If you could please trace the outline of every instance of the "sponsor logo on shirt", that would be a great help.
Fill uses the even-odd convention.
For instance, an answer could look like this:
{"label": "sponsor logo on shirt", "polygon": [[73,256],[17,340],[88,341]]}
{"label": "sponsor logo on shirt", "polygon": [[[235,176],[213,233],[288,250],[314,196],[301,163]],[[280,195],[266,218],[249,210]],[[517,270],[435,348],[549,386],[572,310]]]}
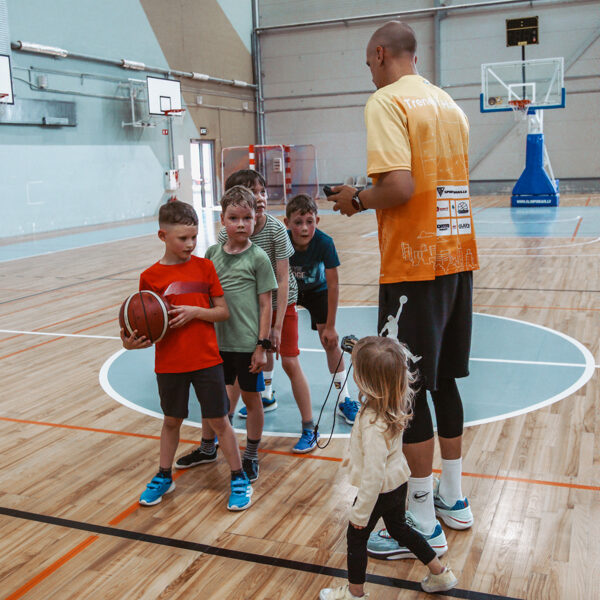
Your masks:
{"label": "sponsor logo on shirt", "polygon": [[437,236],[446,236],[451,234],[451,225],[449,219],[441,219],[437,221]]}
{"label": "sponsor logo on shirt", "polygon": [[459,199],[464,198],[469,198],[469,189],[467,185],[459,186],[450,185],[446,186],[437,186],[437,199],[450,198],[455,198]]}
{"label": "sponsor logo on shirt", "polygon": [[449,201],[445,200],[437,200],[437,218],[448,218],[450,215],[450,205]]}
{"label": "sponsor logo on shirt", "polygon": [[458,216],[470,216],[470,201],[468,200],[461,200],[456,202],[456,211]]}
{"label": "sponsor logo on shirt", "polygon": [[458,224],[458,231],[459,235],[463,235],[470,234],[472,233],[471,220],[470,218],[461,218],[457,220]]}

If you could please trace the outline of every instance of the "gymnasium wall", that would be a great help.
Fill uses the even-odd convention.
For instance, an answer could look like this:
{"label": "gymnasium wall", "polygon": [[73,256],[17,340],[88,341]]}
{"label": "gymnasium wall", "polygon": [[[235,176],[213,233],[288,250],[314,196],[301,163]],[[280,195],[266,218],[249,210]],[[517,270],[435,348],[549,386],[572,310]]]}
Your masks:
{"label": "gymnasium wall", "polygon": [[[560,110],[547,110],[544,114],[545,139],[555,176],[561,180],[561,189],[600,191],[600,153],[593,151],[600,136],[600,14],[597,1],[552,2],[542,0],[531,5],[523,3],[501,7],[460,10],[441,15],[439,25],[441,73],[435,74],[435,20],[432,15],[403,17],[416,31],[418,39],[418,67],[420,74],[445,88],[457,101],[466,113],[471,124],[471,176],[474,187],[484,192],[508,192],[523,170],[525,159],[525,134],[515,125],[512,113],[483,114],[479,113],[480,64],[521,59],[521,48],[506,48],[506,19],[538,15],[540,44],[526,47],[526,59],[564,56],[568,107]],[[260,36],[264,87],[267,138],[270,143],[315,144],[319,158],[320,182],[339,182],[350,176],[364,175],[366,170],[363,107],[374,87],[365,60],[366,43],[383,20],[267,31]],[[429,8],[437,4],[420,0],[403,1],[331,0],[325,3],[315,0],[299,3],[292,0],[260,0],[260,26],[267,26]],[[456,0],[445,5],[468,3]]]}
{"label": "gymnasium wall", "polygon": [[[145,88],[146,75],[161,75],[125,69],[88,60],[49,57],[10,49],[10,44],[0,51],[11,54],[15,107],[23,100],[75,102],[76,127],[0,123],[0,204],[3,216],[0,226],[0,238],[153,216],[167,196],[164,190],[164,172],[169,166],[168,137],[162,134],[161,122],[154,128],[123,127],[122,122],[132,122],[128,81],[135,78]],[[160,68],[200,72],[225,79],[253,82],[250,37],[252,23],[251,0],[204,0],[200,2],[149,0],[53,0],[0,0],[0,29],[12,43],[19,40],[64,48],[74,53],[117,60],[124,58]],[[221,146],[248,144],[255,138],[253,91],[182,78],[182,94],[187,110],[183,119],[174,119],[174,154],[185,157],[179,198],[192,201],[189,139],[215,139],[217,172]],[[136,102],[136,118],[148,111],[145,101]],[[207,129],[207,136],[199,136],[200,127]],[[249,101],[249,110],[244,110],[241,103]]]}

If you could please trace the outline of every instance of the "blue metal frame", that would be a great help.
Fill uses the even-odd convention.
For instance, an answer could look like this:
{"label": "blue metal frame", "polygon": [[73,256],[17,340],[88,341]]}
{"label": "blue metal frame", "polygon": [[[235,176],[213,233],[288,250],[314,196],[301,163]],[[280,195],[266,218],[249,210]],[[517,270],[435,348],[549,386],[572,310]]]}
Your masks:
{"label": "blue metal frame", "polygon": [[[552,105],[531,105],[528,110],[528,114],[532,114],[537,109],[541,110],[552,109],[565,108],[566,104],[566,90],[563,86],[561,93],[561,103]],[[480,112],[484,113],[491,112],[506,112],[514,110],[510,106],[501,108],[486,108],[484,105],[484,94],[480,92]]]}

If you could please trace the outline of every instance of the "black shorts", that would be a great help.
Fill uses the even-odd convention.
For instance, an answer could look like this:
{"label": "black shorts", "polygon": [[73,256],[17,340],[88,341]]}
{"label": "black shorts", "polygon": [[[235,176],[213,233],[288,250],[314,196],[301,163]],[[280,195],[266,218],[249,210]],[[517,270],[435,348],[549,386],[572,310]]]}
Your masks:
{"label": "black shorts", "polygon": [[327,322],[328,310],[328,289],[316,292],[307,291],[298,293],[297,305],[303,306],[304,308],[308,310],[311,317],[311,327],[313,330],[317,330],[316,324],[324,324]]}
{"label": "black shorts", "polygon": [[221,352],[221,356],[224,362],[223,362],[225,381],[226,385],[233,385],[237,379],[241,390],[248,392],[261,392],[265,390],[265,385],[263,373],[251,373],[249,370],[253,353],[235,352]]}
{"label": "black shorts", "polygon": [[166,416],[186,419],[188,415],[189,392],[190,384],[194,387],[200,405],[203,418],[221,418],[229,413],[229,403],[226,391],[222,364],[190,372],[178,373],[156,373],[162,412]]}
{"label": "black shorts", "polygon": [[379,293],[378,334],[385,336],[397,336],[399,340],[407,345],[413,357],[412,363],[419,373],[421,381],[428,390],[437,390],[440,378],[458,378],[468,376],[472,325],[472,303],[473,281],[472,271],[438,277],[434,280],[380,284]]}

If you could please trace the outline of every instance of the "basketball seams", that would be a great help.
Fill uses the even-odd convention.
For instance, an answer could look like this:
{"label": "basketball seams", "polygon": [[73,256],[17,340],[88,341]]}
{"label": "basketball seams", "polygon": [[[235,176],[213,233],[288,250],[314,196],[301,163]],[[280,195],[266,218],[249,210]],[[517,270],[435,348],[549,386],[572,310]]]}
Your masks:
{"label": "basketball seams", "polygon": [[142,290],[145,292],[150,294],[156,298],[159,304],[161,310],[163,314],[163,328],[161,333],[155,341],[160,341],[164,336],[168,328],[168,323],[169,319],[168,312],[164,299],[160,296],[154,292],[150,290]]}
{"label": "basketball seams", "polygon": [[[135,329],[140,329],[134,326],[132,322],[143,317],[147,333],[146,335],[153,344],[161,340],[167,332],[169,318],[167,301],[158,294],[150,290],[141,290],[130,295],[125,301],[122,306],[122,324],[127,334],[131,335]],[[159,335],[155,335],[151,322],[157,314],[162,314],[162,329],[159,333]],[[141,311],[136,310],[135,306],[131,304],[133,300],[138,295]],[[156,302],[156,306],[150,307],[151,301],[149,296],[144,297],[145,294],[149,294]],[[134,314],[129,314],[132,309]]]}

